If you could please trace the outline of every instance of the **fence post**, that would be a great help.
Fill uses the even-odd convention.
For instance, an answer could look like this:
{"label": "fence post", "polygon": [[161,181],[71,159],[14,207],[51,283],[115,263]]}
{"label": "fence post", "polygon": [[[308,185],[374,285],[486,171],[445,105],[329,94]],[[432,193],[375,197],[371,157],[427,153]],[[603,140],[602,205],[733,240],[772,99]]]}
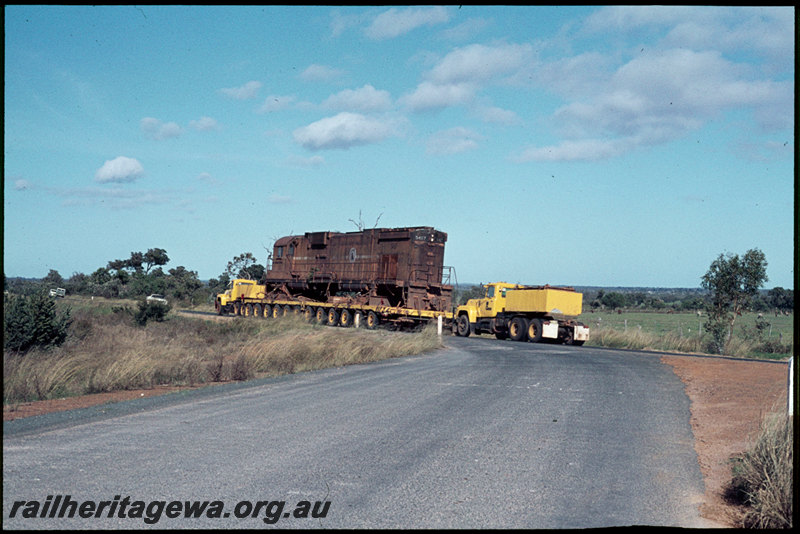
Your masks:
{"label": "fence post", "polygon": [[361,313],[360,312],[356,312],[354,320],[355,328],[359,328],[360,323]]}
{"label": "fence post", "polygon": [[793,357],[791,357],[789,361],[788,382],[788,401],[787,410],[789,416],[793,416],[793,398],[794,394],[793,373]]}
{"label": "fence post", "polygon": [[443,324],[443,318],[440,314],[437,318],[437,332],[438,336],[442,336]]}

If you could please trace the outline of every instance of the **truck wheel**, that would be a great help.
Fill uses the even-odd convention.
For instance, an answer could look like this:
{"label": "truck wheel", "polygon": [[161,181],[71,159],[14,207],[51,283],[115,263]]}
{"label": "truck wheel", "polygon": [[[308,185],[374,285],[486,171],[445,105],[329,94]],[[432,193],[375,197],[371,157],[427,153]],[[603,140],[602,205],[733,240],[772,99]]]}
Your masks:
{"label": "truck wheel", "polygon": [[336,309],[332,308],[331,307],[328,311],[327,317],[328,321],[328,324],[332,326],[336,326],[338,325],[339,317],[339,313]]}
{"label": "truck wheel", "polygon": [[369,329],[375,329],[379,323],[379,319],[377,315],[374,311],[369,311],[367,315],[366,322],[366,327]]}
{"label": "truck wheel", "polygon": [[315,310],[315,320],[317,324],[324,324],[327,319],[327,313],[325,309],[321,307],[320,307]]}
{"label": "truck wheel", "polygon": [[509,326],[509,333],[512,340],[516,341],[520,341],[524,340],[527,334],[527,325],[526,321],[524,317],[514,317],[511,322]]}
{"label": "truck wheel", "polygon": [[457,323],[457,335],[463,337],[468,337],[470,334],[470,328],[469,317],[465,314],[460,316],[459,317]]}
{"label": "truck wheel", "polygon": [[340,314],[339,323],[342,327],[350,327],[353,322],[353,315],[351,311],[346,309],[343,309]]}
{"label": "truck wheel", "polygon": [[264,304],[262,313],[264,318],[272,318],[272,306],[268,304]]}
{"label": "truck wheel", "polygon": [[218,315],[223,315],[223,309],[221,305],[219,299],[215,300],[215,309]]}
{"label": "truck wheel", "polygon": [[541,319],[535,318],[529,322],[527,330],[527,336],[529,341],[536,343],[540,342],[542,338],[542,323]]}
{"label": "truck wheel", "polygon": [[283,315],[283,311],[281,306],[277,304],[273,306],[272,311],[272,318],[275,319],[279,318]]}
{"label": "truck wheel", "polygon": [[255,304],[253,308],[253,313],[256,318],[263,318],[263,308],[261,304]]}

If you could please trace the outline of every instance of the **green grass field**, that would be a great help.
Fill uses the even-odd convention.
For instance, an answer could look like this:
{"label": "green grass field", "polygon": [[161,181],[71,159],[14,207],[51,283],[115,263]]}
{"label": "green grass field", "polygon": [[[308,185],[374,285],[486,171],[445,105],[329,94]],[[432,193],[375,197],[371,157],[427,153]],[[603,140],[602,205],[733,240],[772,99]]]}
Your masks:
{"label": "green grass field", "polygon": [[[650,348],[660,350],[679,350],[689,352],[705,352],[702,334],[707,317],[691,313],[621,312],[604,311],[600,312],[582,314],[578,319],[591,328],[592,332],[589,344],[630,348]],[[736,319],[733,332],[733,342],[729,350],[731,356],[766,358],[784,358],[790,355],[793,342],[793,315],[784,315],[764,314],[762,318],[769,326],[764,329],[765,339],[789,348],[779,353],[765,353],[753,338],[756,330],[757,313],[746,313]]]}

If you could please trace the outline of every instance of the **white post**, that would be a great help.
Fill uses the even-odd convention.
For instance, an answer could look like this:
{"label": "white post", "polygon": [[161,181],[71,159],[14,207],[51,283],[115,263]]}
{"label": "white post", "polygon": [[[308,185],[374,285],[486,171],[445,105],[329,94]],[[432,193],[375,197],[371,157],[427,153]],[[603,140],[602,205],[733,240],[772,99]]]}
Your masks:
{"label": "white post", "polygon": [[789,416],[793,416],[793,398],[794,394],[793,387],[793,357],[791,357],[789,361],[788,382],[788,405],[787,410]]}
{"label": "white post", "polygon": [[443,318],[440,314],[437,319],[437,332],[438,336],[442,336],[443,324]]}
{"label": "white post", "polygon": [[356,312],[355,315],[355,328],[359,328],[360,323],[361,313],[360,312]]}

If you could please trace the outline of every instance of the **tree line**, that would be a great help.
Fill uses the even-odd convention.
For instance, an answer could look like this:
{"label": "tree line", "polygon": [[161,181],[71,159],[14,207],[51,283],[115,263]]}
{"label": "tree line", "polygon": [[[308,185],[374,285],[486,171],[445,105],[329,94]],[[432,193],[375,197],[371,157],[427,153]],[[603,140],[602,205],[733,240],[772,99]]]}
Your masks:
{"label": "tree line", "polygon": [[216,294],[225,291],[231,278],[262,279],[266,267],[259,264],[252,253],[246,252],[236,256],[229,262],[221,275],[206,282],[199,280],[197,272],[182,266],[166,269],[170,259],[166,250],[161,248],[150,248],[146,252],[132,251],[129,258],[109,260],[106,265],[88,274],[76,272],[66,279],[54,268],[42,279],[8,278],[4,275],[4,290],[17,295],[31,296],[54,288],[65,288],[68,295],[76,295],[135,299],[154,294],[161,294],[169,299],[194,304],[211,302]]}

